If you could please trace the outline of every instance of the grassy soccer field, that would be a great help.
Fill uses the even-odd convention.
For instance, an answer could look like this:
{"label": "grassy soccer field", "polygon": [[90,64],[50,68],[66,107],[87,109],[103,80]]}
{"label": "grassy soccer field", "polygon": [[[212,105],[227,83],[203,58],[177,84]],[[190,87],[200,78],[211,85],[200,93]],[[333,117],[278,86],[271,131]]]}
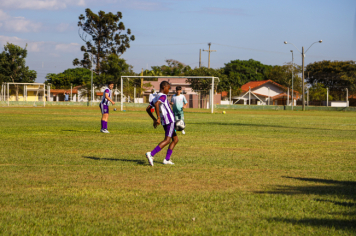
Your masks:
{"label": "grassy soccer field", "polygon": [[356,113],[348,112],[237,111],[227,110],[227,115],[203,113],[198,110],[188,110],[185,115],[187,127],[185,136],[179,134],[180,140],[172,155],[174,166],[166,166],[161,164],[165,156],[166,148],[155,156],[155,167],[148,166],[145,153],[152,150],[164,136],[162,127],[153,129],[151,120],[143,110],[133,110],[125,112],[111,112],[108,125],[110,134],[100,134],[100,110],[96,107],[4,108],[0,107],[0,235],[25,235],[29,234],[56,235],[309,235],[356,235]]}

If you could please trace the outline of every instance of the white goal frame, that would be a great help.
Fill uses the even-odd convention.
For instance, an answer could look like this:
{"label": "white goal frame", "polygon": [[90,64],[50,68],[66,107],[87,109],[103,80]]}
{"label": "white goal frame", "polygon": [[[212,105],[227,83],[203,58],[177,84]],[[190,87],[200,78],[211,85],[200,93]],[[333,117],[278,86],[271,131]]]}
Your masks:
{"label": "white goal frame", "polygon": [[123,79],[125,78],[129,79],[130,78],[167,78],[167,79],[172,78],[176,78],[195,79],[212,79],[211,86],[211,94],[210,98],[211,106],[211,113],[214,113],[214,81],[216,78],[220,82],[219,78],[218,77],[210,76],[121,76],[121,89],[120,93],[121,99],[121,111],[123,111]]}
{"label": "white goal frame", "polygon": [[[3,101],[7,100],[7,104],[9,107],[10,103],[10,92],[9,94],[10,89],[10,85],[20,85],[24,87],[24,96],[27,100],[27,95],[26,98],[25,96],[25,92],[27,94],[27,85],[38,86],[40,87],[37,89],[35,89],[33,90],[37,92],[37,95],[39,91],[43,91],[43,104],[45,108],[46,102],[46,85],[43,83],[21,83],[5,82],[2,87],[1,95],[4,97],[0,100],[4,100]],[[43,89],[41,89],[41,86],[43,86]],[[34,105],[35,103],[37,101],[34,101]]]}

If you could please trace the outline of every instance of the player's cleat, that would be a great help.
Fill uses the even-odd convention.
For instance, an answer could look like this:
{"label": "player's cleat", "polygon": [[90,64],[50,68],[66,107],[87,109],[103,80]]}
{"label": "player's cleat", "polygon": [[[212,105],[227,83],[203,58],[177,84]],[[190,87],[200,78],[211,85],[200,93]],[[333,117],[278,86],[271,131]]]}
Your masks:
{"label": "player's cleat", "polygon": [[104,133],[111,133],[106,129],[101,129],[101,132]]}
{"label": "player's cleat", "polygon": [[153,159],[155,159],[151,156],[151,152],[147,152],[146,154],[146,158],[147,158],[150,165],[153,166],[154,166]]}
{"label": "player's cleat", "polygon": [[183,136],[185,133],[185,131],[183,129],[182,132]]}
{"label": "player's cleat", "polygon": [[167,165],[166,164],[174,165],[174,163],[170,160],[167,161],[165,158],[163,161],[163,164]]}

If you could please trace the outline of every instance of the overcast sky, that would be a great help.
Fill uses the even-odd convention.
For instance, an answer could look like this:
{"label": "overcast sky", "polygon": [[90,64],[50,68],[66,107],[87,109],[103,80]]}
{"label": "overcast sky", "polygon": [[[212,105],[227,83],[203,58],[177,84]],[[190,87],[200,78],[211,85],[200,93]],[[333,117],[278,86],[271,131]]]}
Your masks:
{"label": "overcast sky", "polygon": [[[287,0],[251,0],[247,1],[231,0],[78,0],[0,0],[0,46],[3,51],[3,45],[9,42],[22,46],[28,45],[27,65],[38,73],[37,82],[44,82],[47,73],[58,73],[73,67],[72,62],[75,58],[83,58],[80,49],[83,42],[78,35],[78,16],[88,8],[96,13],[101,10],[115,13],[119,10],[123,15],[122,20],[127,28],[130,28],[136,39],[122,56],[129,64],[133,65],[135,73],[153,66],[165,64],[165,59],[175,59],[193,67],[199,66],[199,49],[208,49],[208,42],[212,43],[211,49],[218,52],[211,52],[211,68],[221,68],[226,63],[238,59],[243,60],[254,59],[270,65],[281,65],[292,60],[290,50],[294,50],[296,63],[301,64],[301,55],[291,44],[284,45],[284,41],[292,42],[301,52],[303,45],[307,49],[312,43],[322,39],[322,44],[314,44],[307,53],[305,59],[306,64],[316,61],[327,60],[356,60],[356,0],[301,0],[297,1]],[[208,53],[202,51],[202,65],[208,66]]]}

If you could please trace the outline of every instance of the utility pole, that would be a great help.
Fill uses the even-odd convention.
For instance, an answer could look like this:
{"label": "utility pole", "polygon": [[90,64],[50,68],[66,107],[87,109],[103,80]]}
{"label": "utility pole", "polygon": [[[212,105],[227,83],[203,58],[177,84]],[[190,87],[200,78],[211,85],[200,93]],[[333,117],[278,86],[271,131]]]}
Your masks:
{"label": "utility pole", "polygon": [[[312,43],[310,47],[306,50],[306,52],[304,52],[304,47],[302,47],[302,53],[301,51],[302,57],[302,110],[305,111],[305,96],[304,91],[305,93],[305,89],[304,78],[305,80],[304,71],[304,62],[305,54],[315,43],[322,43],[322,40],[319,40],[319,41]],[[291,44],[300,52],[298,48],[292,43],[288,43],[287,41],[284,41],[284,44]]]}
{"label": "utility pole", "polygon": [[305,56],[304,51],[304,47],[302,47],[302,110],[305,111],[305,96],[304,96],[305,91],[304,78],[305,80],[304,71],[304,58]]}
{"label": "utility pole", "polygon": [[293,112],[294,100],[294,90],[293,92],[294,86],[293,88],[294,82],[293,83],[294,73],[294,61],[293,50],[290,50],[292,54],[292,110]]}
{"label": "utility pole", "polygon": [[[143,91],[143,78],[141,78],[141,94],[145,93]],[[139,75],[143,76],[143,69],[142,67],[141,74]]]}
{"label": "utility pole", "polygon": [[199,69],[201,66],[201,50],[200,48],[199,59]]}
{"label": "utility pole", "polygon": [[[93,103],[94,102],[93,97],[94,92],[93,89],[93,68],[91,68],[91,99]],[[93,66],[93,56],[91,53],[91,67]]]}
{"label": "utility pole", "polygon": [[349,107],[348,96],[348,88],[346,88],[346,107]]}
{"label": "utility pole", "polygon": [[209,53],[208,64],[208,68],[210,68],[210,52],[216,52],[216,50],[210,50],[211,45],[211,43],[208,43],[209,49],[209,50],[204,50],[203,48],[203,51],[207,51]]}

